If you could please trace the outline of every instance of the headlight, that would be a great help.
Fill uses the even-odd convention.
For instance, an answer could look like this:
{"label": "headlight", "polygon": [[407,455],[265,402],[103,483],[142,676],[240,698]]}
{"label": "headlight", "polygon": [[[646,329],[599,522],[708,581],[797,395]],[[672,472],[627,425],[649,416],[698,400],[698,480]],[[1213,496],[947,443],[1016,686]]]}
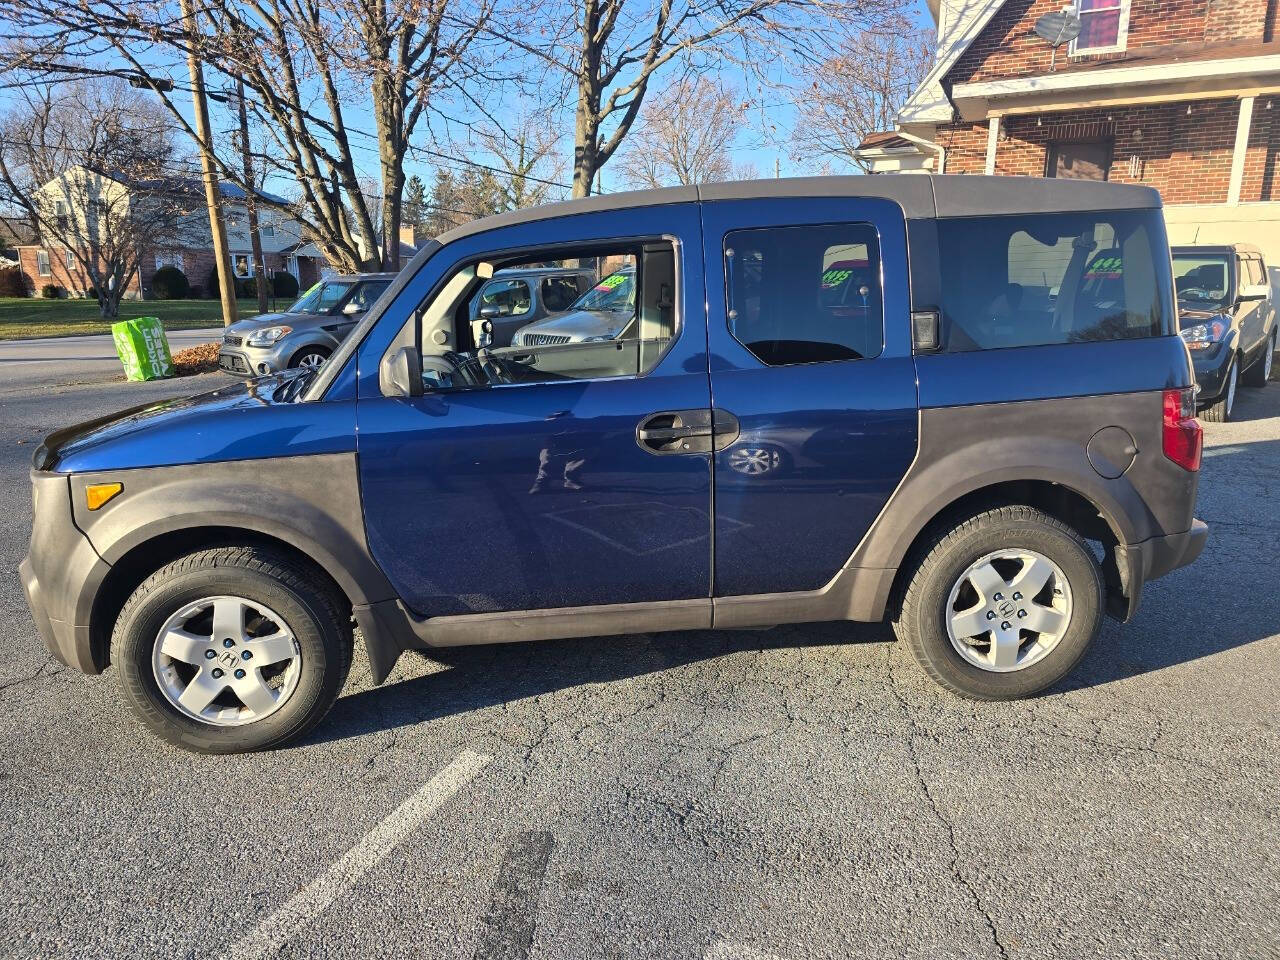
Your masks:
{"label": "headlight", "polygon": [[1190,349],[1195,350],[1207,349],[1223,340],[1228,331],[1229,327],[1223,320],[1216,319],[1184,329],[1180,333]]}
{"label": "headlight", "polygon": [[522,346],[523,344],[522,334],[518,332],[513,334],[510,345],[514,347],[515,346]]}
{"label": "headlight", "polygon": [[288,326],[275,326],[251,333],[245,342],[249,346],[262,347],[272,345],[291,332],[292,328]]}

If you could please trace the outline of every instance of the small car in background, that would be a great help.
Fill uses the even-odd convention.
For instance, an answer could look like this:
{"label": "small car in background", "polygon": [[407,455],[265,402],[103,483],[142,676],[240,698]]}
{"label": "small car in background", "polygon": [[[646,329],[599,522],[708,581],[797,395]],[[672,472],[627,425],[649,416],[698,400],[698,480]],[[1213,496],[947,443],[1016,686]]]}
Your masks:
{"label": "small car in background", "polygon": [[636,316],[636,274],[634,266],[626,266],[606,276],[574,302],[565,313],[521,326],[512,338],[510,346],[543,346],[613,340],[622,337],[631,326]]}
{"label": "small car in background", "polygon": [[395,278],[395,273],[368,273],[324,279],[310,288],[284,312],[259,315],[226,327],[219,355],[219,366],[224,372],[245,377],[261,376],[290,368],[316,368],[325,361]]}
{"label": "small car in background", "polygon": [[497,348],[511,346],[514,333],[525,325],[568,310],[595,283],[596,273],[593,268],[537,267],[531,268],[498,270],[471,301],[470,315],[477,342],[482,334],[478,325],[488,320],[490,326],[487,334],[491,339],[488,345]]}
{"label": "small car in background", "polygon": [[1258,248],[1245,244],[1211,246],[1179,246],[1172,249],[1181,334],[1191,352],[1197,387],[1197,404],[1204,419],[1219,422],[1231,420],[1238,384],[1263,388],[1270,379],[1277,342],[1276,303],[1265,262]]}

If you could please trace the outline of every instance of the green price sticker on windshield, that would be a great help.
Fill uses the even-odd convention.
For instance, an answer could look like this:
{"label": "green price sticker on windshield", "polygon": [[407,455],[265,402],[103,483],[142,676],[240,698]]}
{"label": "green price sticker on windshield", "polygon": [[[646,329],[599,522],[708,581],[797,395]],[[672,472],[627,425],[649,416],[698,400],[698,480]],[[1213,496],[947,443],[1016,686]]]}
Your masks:
{"label": "green price sticker on windshield", "polygon": [[600,290],[611,290],[621,285],[626,280],[626,276],[622,274],[615,274],[605,278],[597,285],[595,289]]}
{"label": "green price sticker on windshield", "polygon": [[829,288],[838,286],[846,281],[852,275],[852,271],[847,269],[831,269],[824,272],[822,276],[822,288]]}

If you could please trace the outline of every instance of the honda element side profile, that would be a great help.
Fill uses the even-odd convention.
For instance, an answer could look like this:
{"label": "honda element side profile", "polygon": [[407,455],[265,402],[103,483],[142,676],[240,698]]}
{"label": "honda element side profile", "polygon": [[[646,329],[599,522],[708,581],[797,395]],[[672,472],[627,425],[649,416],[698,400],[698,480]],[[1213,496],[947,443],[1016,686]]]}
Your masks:
{"label": "honda element side profile", "polygon": [[[928,674],[951,693],[990,701],[1027,697],[1056,683],[1082,659],[1105,617],[1132,619],[1146,583],[1198,557],[1208,530],[1193,514],[1201,449],[1189,353],[1181,337],[1159,195],[1144,187],[1075,181],[925,175],[774,180],[614,194],[508,213],[462,226],[425,245],[322,366],[127,411],[50,435],[34,455],[32,543],[20,573],[38,630],[58,659],[90,674],[113,668],[125,704],[158,736],[190,750],[215,753],[277,747],[307,733],[331,708],[350,666],[355,623],[379,684],[405,649],[644,632],[744,628],[810,621],[890,621]],[[471,324],[470,301],[496,271],[588,259],[634,274],[633,316],[620,336],[498,347]]]}

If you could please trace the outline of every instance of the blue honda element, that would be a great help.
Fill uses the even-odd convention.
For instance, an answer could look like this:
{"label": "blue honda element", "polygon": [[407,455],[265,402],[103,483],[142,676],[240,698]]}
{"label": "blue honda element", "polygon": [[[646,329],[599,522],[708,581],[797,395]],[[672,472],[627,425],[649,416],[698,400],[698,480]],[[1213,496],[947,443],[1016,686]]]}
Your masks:
{"label": "blue honda element", "polygon": [[[279,747],[319,723],[343,686],[358,625],[376,683],[407,649],[641,632],[749,628],[808,621],[889,621],[931,677],[954,694],[993,701],[1026,697],[1061,680],[1083,657],[1105,617],[1133,618],[1145,583],[1197,558],[1208,531],[1193,515],[1201,448],[1189,354],[1180,336],[1159,194],[1143,187],[1027,178],[891,176],[753,181],[595,197],[477,220],[425,245],[324,365],[133,410],[51,434],[34,456],[34,536],[20,571],[37,628],[59,660],[91,674],[113,668],[125,704],[160,737],[190,750],[217,753]],[[635,289],[619,334],[499,347],[472,323],[468,304],[498,270],[595,263],[597,280],[625,270]]]}

